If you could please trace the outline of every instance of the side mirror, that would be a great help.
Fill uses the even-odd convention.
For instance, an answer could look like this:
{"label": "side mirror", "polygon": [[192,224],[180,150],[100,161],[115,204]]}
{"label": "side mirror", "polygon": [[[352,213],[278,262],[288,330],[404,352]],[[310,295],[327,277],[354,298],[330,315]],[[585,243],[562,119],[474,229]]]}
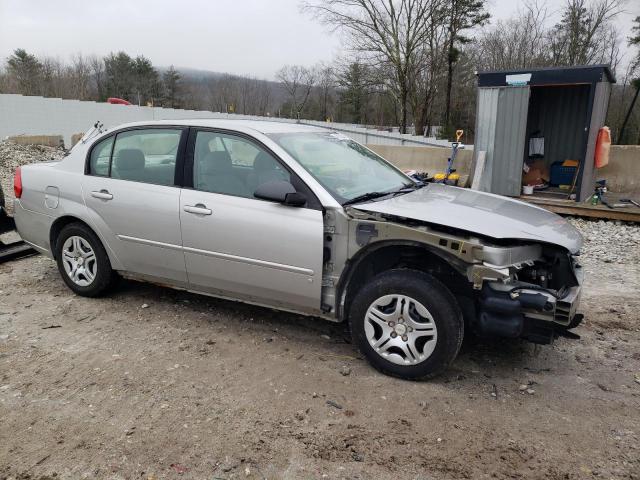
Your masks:
{"label": "side mirror", "polygon": [[304,194],[297,192],[291,183],[284,181],[272,181],[260,184],[254,193],[254,197],[259,199],[277,202],[285,205],[299,207],[305,205],[307,200]]}

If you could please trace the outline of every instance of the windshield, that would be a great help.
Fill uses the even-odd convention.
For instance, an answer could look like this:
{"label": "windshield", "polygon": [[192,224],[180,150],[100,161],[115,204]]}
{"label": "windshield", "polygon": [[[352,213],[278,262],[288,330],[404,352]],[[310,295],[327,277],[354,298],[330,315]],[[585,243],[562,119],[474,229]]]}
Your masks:
{"label": "windshield", "polygon": [[268,135],[284,149],[342,204],[370,193],[395,192],[403,188],[415,185],[413,181],[375,154],[361,145],[338,133],[332,132],[315,132],[311,133],[289,133]]}

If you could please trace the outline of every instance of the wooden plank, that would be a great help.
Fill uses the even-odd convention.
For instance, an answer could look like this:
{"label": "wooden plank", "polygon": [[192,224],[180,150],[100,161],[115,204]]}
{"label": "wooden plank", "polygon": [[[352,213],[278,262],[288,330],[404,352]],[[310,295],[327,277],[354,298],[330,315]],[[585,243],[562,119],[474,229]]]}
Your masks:
{"label": "wooden plank", "polygon": [[553,199],[545,199],[528,196],[521,196],[520,199],[539,206],[558,214],[595,218],[607,220],[619,220],[640,223],[640,209],[636,207],[627,207],[611,209],[605,206],[599,205],[595,206],[590,204],[580,203],[571,200]]}
{"label": "wooden plank", "polygon": [[472,182],[471,189],[475,190],[479,190],[481,177],[482,177],[485,167],[486,155],[486,151],[479,151],[475,164],[475,169],[473,174],[473,178]]}

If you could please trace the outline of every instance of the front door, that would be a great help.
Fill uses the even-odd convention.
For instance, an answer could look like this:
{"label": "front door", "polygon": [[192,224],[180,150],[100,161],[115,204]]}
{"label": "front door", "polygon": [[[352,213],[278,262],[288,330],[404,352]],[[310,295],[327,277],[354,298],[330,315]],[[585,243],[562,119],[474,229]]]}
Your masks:
{"label": "front door", "polygon": [[179,210],[180,188],[175,186],[175,172],[183,133],[187,135],[187,129],[150,128],[123,131],[100,142],[91,151],[88,171],[83,180],[83,194],[90,218],[106,243],[124,266],[126,271],[181,285],[186,285],[186,274],[181,239]]}
{"label": "front door", "polygon": [[309,310],[319,310],[322,274],[323,222],[321,209],[311,207],[291,207],[254,198],[253,193],[261,183],[278,180],[292,180],[292,175],[275,156],[256,143],[244,137],[222,132],[199,131],[193,132],[191,161],[193,189],[183,188],[180,204],[180,215],[185,261],[190,285],[195,289],[263,304]]}

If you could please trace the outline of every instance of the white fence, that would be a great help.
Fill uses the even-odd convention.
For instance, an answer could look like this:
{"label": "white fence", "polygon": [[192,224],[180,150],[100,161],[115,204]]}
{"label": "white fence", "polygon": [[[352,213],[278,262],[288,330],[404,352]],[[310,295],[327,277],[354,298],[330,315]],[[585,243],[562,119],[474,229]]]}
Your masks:
{"label": "white fence", "polygon": [[[62,135],[66,146],[70,146],[72,135],[86,131],[99,119],[107,128],[128,122],[171,119],[218,118],[263,120],[287,122],[296,122],[290,119],[231,114],[217,112],[116,105],[88,101],[68,100],[11,94],[0,94],[0,139],[18,135]],[[301,120],[302,123],[333,129],[341,132],[358,142],[368,144],[421,146],[438,146],[447,147],[451,144],[447,141],[367,128],[357,125]]]}

